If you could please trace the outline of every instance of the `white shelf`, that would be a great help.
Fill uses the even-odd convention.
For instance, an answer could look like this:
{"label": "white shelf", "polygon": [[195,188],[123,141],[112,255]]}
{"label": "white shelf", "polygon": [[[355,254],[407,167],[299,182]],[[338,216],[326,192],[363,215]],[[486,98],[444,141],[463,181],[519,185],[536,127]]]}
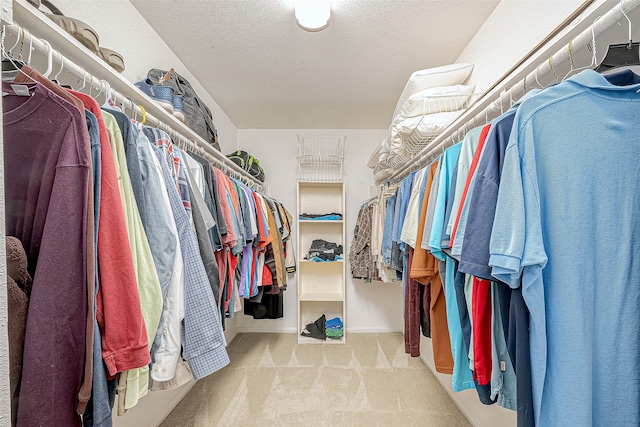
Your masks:
{"label": "white shelf", "polygon": [[311,220],[299,219],[300,224],[312,224],[310,223],[319,224],[327,224],[331,223],[338,224],[343,224],[345,220]]}
{"label": "white shelf", "polygon": [[326,186],[339,187],[343,186],[344,183],[341,181],[311,181],[299,180],[298,182],[301,186],[310,187],[321,187]]}
{"label": "white shelf", "polygon": [[[228,159],[225,155],[217,150],[190,128],[145,94],[131,82],[103,61],[95,54],[32,5],[26,0],[14,0],[13,5],[13,13],[15,22],[26,29],[35,36],[51,43],[52,47],[67,59],[64,63],[66,68],[72,68],[72,62],[87,72],[85,93],[92,85],[94,90],[103,88],[98,80],[106,80],[112,89],[120,93],[135,105],[143,105],[147,113],[166,124],[188,139],[193,141],[209,155],[225,165],[234,172],[259,185],[263,185],[236,164]],[[34,68],[39,69],[44,59],[41,55],[35,54],[33,60]],[[53,54],[53,71],[58,70],[60,66],[58,55]],[[94,75],[95,79],[89,79],[89,75]],[[28,50],[26,42],[24,48]]]}
{"label": "white shelf", "polygon": [[343,263],[344,261],[343,259],[334,261],[329,261],[317,262],[312,260],[308,260],[302,259],[298,261],[301,263],[308,263],[321,265],[337,263]]}
{"label": "white shelf", "polygon": [[342,302],[344,299],[344,294],[341,292],[325,292],[315,291],[311,292],[302,290],[299,296],[299,301],[312,302],[316,301],[319,302],[325,301]]}
{"label": "white shelf", "polygon": [[326,338],[328,339],[324,340],[298,335],[298,343],[301,344],[330,344],[328,345],[335,344],[343,344],[344,342],[344,338],[338,339],[332,339]]}

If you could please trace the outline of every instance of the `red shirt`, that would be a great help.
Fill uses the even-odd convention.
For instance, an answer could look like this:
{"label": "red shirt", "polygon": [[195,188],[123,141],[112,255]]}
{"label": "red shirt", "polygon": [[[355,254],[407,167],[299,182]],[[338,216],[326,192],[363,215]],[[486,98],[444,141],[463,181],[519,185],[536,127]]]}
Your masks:
{"label": "red shirt", "polygon": [[101,147],[100,226],[98,230],[98,247],[99,283],[96,314],[102,337],[102,355],[110,377],[118,373],[148,365],[150,361],[146,328],[141,310],[139,294],[118,183],[114,160],[101,110],[95,99],[83,93],[73,92],[98,119]]}
{"label": "red shirt", "polygon": [[477,379],[479,385],[486,385],[490,383],[492,368],[492,328],[491,315],[492,311],[490,293],[490,281],[473,277],[472,298],[473,345],[474,355],[474,369]]}

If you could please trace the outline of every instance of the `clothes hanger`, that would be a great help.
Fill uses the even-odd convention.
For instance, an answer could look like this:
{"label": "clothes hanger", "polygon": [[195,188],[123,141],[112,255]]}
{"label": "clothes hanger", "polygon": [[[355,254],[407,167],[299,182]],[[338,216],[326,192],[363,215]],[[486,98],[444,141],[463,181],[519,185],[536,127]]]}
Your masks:
{"label": "clothes hanger", "polygon": [[[82,68],[81,66],[83,75],[82,76],[82,85],[80,88],[76,89],[74,89],[78,92],[80,92],[85,88],[86,84],[86,71],[83,66]],[[77,82],[79,85],[80,81],[80,77],[79,76]]]}
{"label": "clothes hanger", "polygon": [[29,40],[29,52],[26,63],[29,65],[31,65],[32,54],[34,50],[33,47],[33,37],[31,33],[27,30],[24,30]]}
{"label": "clothes hanger", "polygon": [[94,98],[97,100],[98,100],[99,96],[103,93],[104,89],[104,87],[102,81],[98,80],[99,85],[99,91]]}
{"label": "clothes hanger", "polygon": [[[567,74],[563,77],[561,81],[565,81],[570,76],[579,72],[583,70],[592,69],[596,66],[598,60],[596,53],[596,34],[594,28],[596,22],[603,16],[598,16],[591,26],[591,62],[587,65],[583,67],[576,68],[573,59],[573,53],[571,49],[571,44],[572,40],[569,40],[569,44],[566,46],[569,51],[569,60],[571,63],[571,68]],[[589,47],[589,45],[586,46]]]}
{"label": "clothes hanger", "polygon": [[146,122],[146,120],[147,116],[146,111],[142,105],[138,105],[141,111],[142,117],[140,121],[140,122],[143,126]]}
{"label": "clothes hanger", "polygon": [[93,77],[94,76],[90,74],[90,80],[88,90],[88,94],[94,98],[97,97],[92,95],[92,91],[94,88],[93,83],[94,85]]}
{"label": "clothes hanger", "polygon": [[136,104],[132,102],[131,103],[131,119],[139,122],[138,117],[138,108]]}
{"label": "clothes hanger", "polygon": [[19,44],[21,39],[23,40],[25,36],[25,31],[22,27],[19,35],[17,35],[15,44],[10,48],[8,52],[5,51],[5,46],[4,42],[6,35],[6,25],[3,24],[2,31],[2,71],[16,71],[21,69],[24,64],[23,62],[18,60],[13,57],[13,49]]}
{"label": "clothes hanger", "polygon": [[535,72],[535,77],[536,83],[541,87],[539,88],[544,89],[544,87],[540,82],[538,78],[538,74],[539,66],[537,66]]}
{"label": "clothes hanger", "polygon": [[630,19],[623,9],[621,0],[619,4],[621,13],[628,22],[628,43],[616,44],[609,45],[605,56],[600,64],[595,69],[596,72],[602,73],[616,68],[630,66],[640,65],[640,42],[632,42],[632,24]]}
{"label": "clothes hanger", "polygon": [[[17,47],[21,40],[23,40],[25,35],[25,31],[24,28],[20,27],[20,34],[18,35],[17,36],[16,40],[13,46],[9,49],[8,54],[9,56],[13,57],[13,49],[15,49]],[[3,24],[3,31],[5,31],[5,27]]]}
{"label": "clothes hanger", "polygon": [[560,81],[558,76],[553,65],[551,57],[548,59],[548,63],[554,77],[555,82],[557,83]]}
{"label": "clothes hanger", "polygon": [[567,48],[569,57],[569,59],[568,57],[570,64],[570,69],[564,76],[561,80],[561,81],[565,81],[576,69],[571,47],[572,39],[568,42]]}
{"label": "clothes hanger", "polygon": [[47,47],[47,68],[43,75],[46,78],[48,78],[52,71],[53,67],[53,49],[51,45],[48,41],[43,39],[44,40],[42,40]]}
{"label": "clothes hanger", "polygon": [[120,107],[124,114],[125,113],[126,115],[126,99],[123,95],[121,98],[121,100]]}
{"label": "clothes hanger", "polygon": [[60,53],[59,55],[60,57],[60,61],[61,65],[58,71],[54,77],[52,81],[59,85],[60,84],[58,79],[64,68],[64,58]]}
{"label": "clothes hanger", "polygon": [[113,108],[117,108],[115,95],[112,90],[110,84],[107,80],[102,80],[102,81],[106,87],[106,102],[109,106]]}

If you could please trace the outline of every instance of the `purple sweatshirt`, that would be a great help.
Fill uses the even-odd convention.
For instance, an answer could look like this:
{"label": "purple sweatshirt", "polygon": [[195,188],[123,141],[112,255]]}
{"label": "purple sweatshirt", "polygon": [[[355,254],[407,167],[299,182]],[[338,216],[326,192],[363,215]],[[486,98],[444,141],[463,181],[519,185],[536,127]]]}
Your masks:
{"label": "purple sweatshirt", "polygon": [[28,263],[33,282],[26,329],[20,397],[18,405],[18,426],[80,426],[80,418],[76,411],[77,398],[83,377],[87,307],[87,207],[90,163],[86,142],[86,125],[79,110],[38,83],[27,84],[31,96],[15,95],[11,85],[3,82],[3,92],[11,94],[3,97],[5,185],[6,209],[6,233],[21,240],[29,259]]}

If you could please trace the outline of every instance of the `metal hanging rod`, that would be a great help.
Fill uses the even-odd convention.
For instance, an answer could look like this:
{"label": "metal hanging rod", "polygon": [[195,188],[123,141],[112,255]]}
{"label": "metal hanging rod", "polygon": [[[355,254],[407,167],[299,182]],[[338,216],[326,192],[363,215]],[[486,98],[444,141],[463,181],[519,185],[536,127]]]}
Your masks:
{"label": "metal hanging rod", "polygon": [[[188,138],[174,128],[147,111],[142,105],[137,105],[130,99],[121,93],[112,89],[108,81],[97,78],[53,48],[48,41],[35,36],[25,28],[14,22],[10,24],[3,22],[2,33],[2,51],[14,59],[21,59],[30,65],[32,52],[36,51],[47,56],[47,69],[43,74],[48,77],[54,68],[59,75],[63,70],[78,78],[78,83],[82,82],[82,89],[95,97],[104,95],[106,100],[111,100],[122,108],[123,112],[129,111],[134,119],[138,118],[142,121],[166,132],[180,148],[194,153],[204,158],[210,163],[220,169],[228,176],[242,182],[254,190],[266,194],[266,187],[222,154],[202,140]],[[15,35],[16,39],[14,44],[5,52],[5,38],[8,33]],[[13,51],[19,48],[19,56],[13,57]],[[97,95],[92,95],[92,90],[98,90]],[[59,69],[54,67],[55,63],[59,64]],[[27,53],[23,49],[28,49]]]}
{"label": "metal hanging rod", "polygon": [[[555,67],[568,60],[573,61],[572,50],[576,51],[592,43],[595,38],[610,28],[640,6],[640,0],[622,0],[603,15],[595,19],[592,25],[581,32],[555,53],[540,63],[522,79],[499,90],[500,83],[497,84],[476,102],[439,136],[414,155],[412,160],[396,170],[392,176],[386,180],[386,184],[394,183],[403,179],[412,172],[426,165],[434,159],[448,147],[460,141],[461,133],[486,123],[502,111],[506,111],[512,103],[520,99],[529,89],[542,86],[539,82],[541,78],[551,73],[556,77]],[[595,59],[595,44],[591,48]],[[501,83],[507,80],[508,76],[504,76]],[[564,25],[568,26],[570,22],[565,21]],[[524,64],[528,58],[520,62]]]}

